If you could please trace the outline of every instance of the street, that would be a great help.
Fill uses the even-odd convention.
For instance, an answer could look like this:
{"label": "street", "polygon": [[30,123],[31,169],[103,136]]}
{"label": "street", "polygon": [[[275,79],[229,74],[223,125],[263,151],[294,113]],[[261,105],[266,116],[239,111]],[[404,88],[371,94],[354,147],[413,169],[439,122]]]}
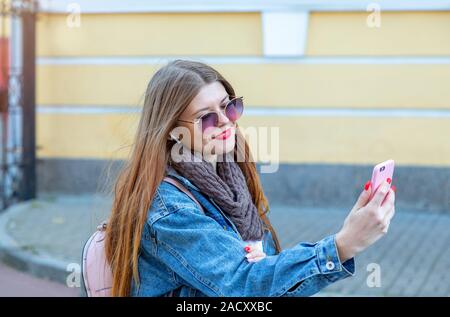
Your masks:
{"label": "street", "polygon": [[11,268],[0,262],[0,297],[9,297],[13,296],[30,297],[77,297],[79,293],[79,289],[73,288],[69,288],[62,284],[47,280],[34,277],[29,274]]}

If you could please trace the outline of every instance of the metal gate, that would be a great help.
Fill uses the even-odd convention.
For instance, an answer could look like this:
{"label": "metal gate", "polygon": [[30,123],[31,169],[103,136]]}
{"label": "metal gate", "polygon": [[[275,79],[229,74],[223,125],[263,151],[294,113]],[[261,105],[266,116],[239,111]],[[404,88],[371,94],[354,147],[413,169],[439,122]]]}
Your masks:
{"label": "metal gate", "polygon": [[20,1],[8,0],[0,0],[1,5],[0,12],[0,113],[1,117],[0,124],[0,211],[16,202],[35,198],[36,194],[35,113],[35,28],[37,5],[36,0],[24,0]]}

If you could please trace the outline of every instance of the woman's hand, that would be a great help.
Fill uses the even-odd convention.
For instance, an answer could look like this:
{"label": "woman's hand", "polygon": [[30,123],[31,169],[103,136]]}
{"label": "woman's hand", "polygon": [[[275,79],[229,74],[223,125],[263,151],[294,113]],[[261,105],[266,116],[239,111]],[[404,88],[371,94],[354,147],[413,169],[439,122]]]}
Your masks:
{"label": "woman's hand", "polygon": [[345,220],[342,228],[336,235],[336,243],[339,255],[342,262],[354,257],[358,253],[362,251],[374,243],[380,238],[387,233],[390,222],[395,212],[395,187],[389,188],[391,179],[386,179],[378,188],[373,198],[368,202],[372,189],[369,182],[360,195],[356,203]]}
{"label": "woman's hand", "polygon": [[246,253],[247,251],[248,253],[246,256],[248,262],[257,262],[261,260],[266,257],[266,254],[262,251],[258,249],[253,248],[250,246],[246,246],[245,249]]}

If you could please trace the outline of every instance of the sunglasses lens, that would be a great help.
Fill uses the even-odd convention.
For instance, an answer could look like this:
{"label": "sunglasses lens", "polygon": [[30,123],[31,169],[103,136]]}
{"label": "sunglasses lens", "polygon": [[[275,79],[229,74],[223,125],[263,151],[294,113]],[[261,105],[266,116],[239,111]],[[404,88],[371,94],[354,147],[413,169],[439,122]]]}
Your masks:
{"label": "sunglasses lens", "polygon": [[[238,120],[241,116],[243,112],[243,102],[242,98],[236,98],[227,105],[225,110],[225,114],[229,120],[234,122]],[[217,113],[212,112],[203,116],[201,120],[201,126],[202,132],[209,128],[218,126],[219,118]]]}
{"label": "sunglasses lens", "polygon": [[226,110],[226,115],[230,121],[237,121],[241,116],[243,112],[243,100],[240,98],[236,98],[227,105]]}
{"label": "sunglasses lens", "polygon": [[216,127],[218,124],[218,115],[215,113],[209,113],[202,117],[201,123],[202,127],[202,132],[204,132],[207,128]]}

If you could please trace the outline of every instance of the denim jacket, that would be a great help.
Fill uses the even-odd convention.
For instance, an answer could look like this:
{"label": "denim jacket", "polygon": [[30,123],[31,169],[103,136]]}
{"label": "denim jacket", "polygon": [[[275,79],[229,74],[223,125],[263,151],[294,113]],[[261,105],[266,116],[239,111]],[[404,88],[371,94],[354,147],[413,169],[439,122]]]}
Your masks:
{"label": "denim jacket", "polygon": [[136,285],[132,280],[131,296],[177,296],[190,297],[213,296],[217,297],[228,296],[240,297],[305,296],[312,295],[334,282],[353,275],[355,271],[354,258],[341,264],[335,241],[335,235],[331,235],[315,243],[300,243],[277,254],[270,230],[266,229],[263,239],[263,248],[267,256],[258,262],[250,263],[246,260],[245,244],[236,227],[213,200],[205,195],[191,182],[169,166],[167,176],[175,178],[184,185],[201,204],[204,211],[187,195],[171,184],[163,181],[157,189],[148,213],[141,239],[138,267],[140,284]]}

